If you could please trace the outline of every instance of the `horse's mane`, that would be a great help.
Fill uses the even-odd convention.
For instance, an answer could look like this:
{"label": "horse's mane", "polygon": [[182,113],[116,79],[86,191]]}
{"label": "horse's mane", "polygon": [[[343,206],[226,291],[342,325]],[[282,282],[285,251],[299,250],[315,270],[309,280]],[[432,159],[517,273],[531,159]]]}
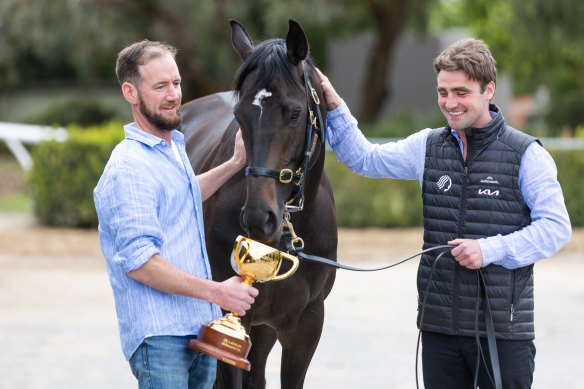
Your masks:
{"label": "horse's mane", "polygon": [[[260,89],[265,88],[267,90],[277,74],[281,74],[284,80],[287,84],[303,90],[303,86],[299,81],[295,71],[287,56],[286,40],[274,38],[262,42],[257,45],[236,73],[234,81],[234,89],[237,94],[240,94],[244,80],[252,71],[257,70],[257,75],[256,86]],[[313,67],[312,61],[308,59],[308,66]]]}

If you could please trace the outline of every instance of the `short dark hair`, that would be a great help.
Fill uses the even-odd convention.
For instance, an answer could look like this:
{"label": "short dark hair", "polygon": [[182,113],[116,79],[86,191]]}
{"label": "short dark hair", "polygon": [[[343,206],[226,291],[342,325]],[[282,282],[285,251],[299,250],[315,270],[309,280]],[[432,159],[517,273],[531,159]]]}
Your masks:
{"label": "short dark hair", "polygon": [[442,70],[451,71],[462,70],[470,79],[478,82],[483,93],[486,87],[491,81],[496,83],[496,62],[491,54],[487,45],[484,41],[477,39],[467,38],[458,41],[452,44],[440,53],[438,57],[434,60],[434,68],[437,74]]}
{"label": "short dark hair", "polygon": [[117,58],[115,71],[120,86],[125,82],[129,82],[136,85],[139,83],[141,75],[140,76],[139,66],[143,65],[149,60],[169,53],[174,59],[178,50],[174,47],[162,42],[150,41],[146,39],[132,44],[120,51]]}

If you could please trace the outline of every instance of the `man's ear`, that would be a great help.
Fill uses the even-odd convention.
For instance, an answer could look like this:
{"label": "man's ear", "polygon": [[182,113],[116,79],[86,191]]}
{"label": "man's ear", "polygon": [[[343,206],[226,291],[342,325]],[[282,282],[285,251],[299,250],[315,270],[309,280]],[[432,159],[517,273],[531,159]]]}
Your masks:
{"label": "man's ear", "polygon": [[122,92],[125,99],[127,101],[131,104],[138,104],[138,92],[136,87],[132,84],[128,82],[124,82],[122,85]]}
{"label": "man's ear", "polygon": [[494,97],[496,89],[496,86],[494,82],[492,81],[486,86],[485,91],[485,93],[486,91],[489,102]]}

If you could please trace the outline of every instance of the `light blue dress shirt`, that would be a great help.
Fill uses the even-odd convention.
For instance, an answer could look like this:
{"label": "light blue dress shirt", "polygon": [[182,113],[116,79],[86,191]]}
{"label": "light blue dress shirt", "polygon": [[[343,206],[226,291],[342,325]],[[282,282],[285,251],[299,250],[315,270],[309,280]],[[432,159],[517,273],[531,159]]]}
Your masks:
{"label": "light blue dress shirt", "polygon": [[[524,200],[531,211],[531,224],[520,230],[504,236],[498,235],[478,240],[484,261],[483,265],[496,264],[512,269],[529,265],[541,259],[550,257],[569,241],[571,234],[571,226],[565,205],[562,191],[558,181],[556,165],[547,151],[534,141],[527,149],[522,158],[519,174],[519,187]],[[357,120],[350,113],[344,101],[340,106],[327,114],[328,129],[327,134],[328,141],[338,160],[345,164],[354,173],[374,178],[388,178],[418,180],[422,186],[424,169],[427,137],[431,129],[425,129],[413,134],[402,140],[383,144],[372,144],[366,139],[358,128]],[[457,139],[462,153],[463,145],[456,131],[452,131],[453,136]]]}
{"label": "light blue dress shirt", "polygon": [[172,141],[177,145],[183,164],[177,160],[170,145],[165,141],[138,129],[132,124],[124,126],[125,138],[114,150],[94,191],[94,199],[99,221],[99,238],[115,300],[121,342],[124,355],[129,359],[145,337],[163,335],[197,335],[201,325],[220,316],[221,312],[219,307],[207,301],[165,293],[145,285],[126,275],[130,271],[138,269],[156,253],[180,269],[201,278],[212,279],[204,237],[202,202],[199,186],[186,155],[183,133],[172,131]]}

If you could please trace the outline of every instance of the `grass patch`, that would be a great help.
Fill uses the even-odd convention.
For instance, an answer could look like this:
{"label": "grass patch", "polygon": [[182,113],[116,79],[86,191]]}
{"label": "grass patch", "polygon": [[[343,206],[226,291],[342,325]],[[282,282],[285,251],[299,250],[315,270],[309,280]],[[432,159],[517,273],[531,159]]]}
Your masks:
{"label": "grass patch", "polygon": [[30,211],[28,204],[28,198],[26,194],[22,193],[13,193],[9,194],[0,194],[0,212],[11,213],[26,213]]}
{"label": "grass patch", "polygon": [[9,213],[26,213],[30,211],[28,197],[26,191],[26,174],[19,165],[15,158],[7,152],[0,151],[0,212]]}

